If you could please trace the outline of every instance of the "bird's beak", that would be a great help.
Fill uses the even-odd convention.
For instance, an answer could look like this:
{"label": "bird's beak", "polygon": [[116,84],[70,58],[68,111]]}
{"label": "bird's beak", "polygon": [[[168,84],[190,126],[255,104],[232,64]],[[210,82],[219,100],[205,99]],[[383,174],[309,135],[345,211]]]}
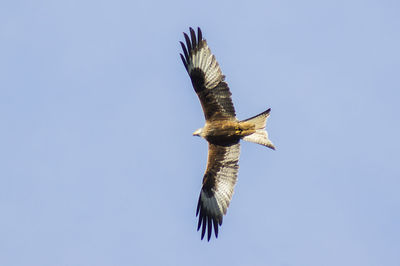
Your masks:
{"label": "bird's beak", "polygon": [[201,130],[202,129],[197,129],[197,130],[193,132],[193,136],[200,136]]}

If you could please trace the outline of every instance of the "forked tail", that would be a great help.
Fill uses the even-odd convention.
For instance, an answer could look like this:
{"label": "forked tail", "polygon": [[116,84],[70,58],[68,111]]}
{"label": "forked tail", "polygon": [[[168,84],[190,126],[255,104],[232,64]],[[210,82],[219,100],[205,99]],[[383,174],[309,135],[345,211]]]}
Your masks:
{"label": "forked tail", "polygon": [[268,134],[265,128],[266,126],[268,116],[269,117],[271,108],[255,116],[245,120],[244,120],[240,122],[247,122],[254,123],[256,131],[253,134],[243,137],[243,140],[263,145],[270,148],[275,150],[275,147],[269,139]]}

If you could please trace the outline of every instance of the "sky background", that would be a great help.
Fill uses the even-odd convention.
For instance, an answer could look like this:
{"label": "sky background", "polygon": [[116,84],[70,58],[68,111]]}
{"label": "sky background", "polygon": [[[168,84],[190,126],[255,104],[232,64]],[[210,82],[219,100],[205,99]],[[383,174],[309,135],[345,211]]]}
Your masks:
{"label": "sky background", "polygon": [[[14,266],[97,265],[269,265],[273,266],[400,265],[400,121],[399,114],[400,92],[400,1],[237,1],[89,1],[15,1],[0,2],[0,265]],[[207,155],[207,141],[192,136],[192,132],[204,124],[202,110],[180,58],[182,32],[199,25],[230,86],[238,119],[245,119],[272,107],[267,127],[276,151],[251,143],[242,143],[239,177],[234,196],[217,240],[200,241],[195,212]]]}

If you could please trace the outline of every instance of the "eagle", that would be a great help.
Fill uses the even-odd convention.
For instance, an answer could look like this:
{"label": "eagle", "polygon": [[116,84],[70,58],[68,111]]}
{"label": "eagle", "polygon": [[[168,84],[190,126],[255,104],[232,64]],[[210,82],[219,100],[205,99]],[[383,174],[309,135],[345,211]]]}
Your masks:
{"label": "eagle", "polygon": [[263,145],[272,149],[276,148],[269,139],[265,127],[271,108],[251,118],[239,121],[236,117],[235,110],[228,85],[218,63],[203,37],[201,29],[197,28],[197,36],[193,29],[189,27],[190,35],[183,33],[186,44],[180,42],[183,52],[179,55],[189,75],[194,89],[200,101],[205,118],[205,125],[192,134],[208,140],[208,158],[196,211],[198,218],[197,230],[201,229],[201,239],[203,239],[207,230],[207,239],[210,240],[213,227],[215,236],[217,238],[219,228],[222,224],[223,218],[231,201],[238,174],[240,149],[240,140],[243,140]]}

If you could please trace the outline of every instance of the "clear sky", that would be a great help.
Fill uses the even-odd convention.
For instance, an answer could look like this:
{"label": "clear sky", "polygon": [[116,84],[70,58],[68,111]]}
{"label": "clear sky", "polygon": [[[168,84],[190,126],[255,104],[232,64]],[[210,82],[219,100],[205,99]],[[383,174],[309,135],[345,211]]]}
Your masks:
{"label": "clear sky", "polygon": [[[169,1],[17,1],[1,1],[0,13],[0,265],[14,266],[95,265],[261,265],[303,266],[340,265],[386,266],[400,265],[400,113],[400,1],[307,1]],[[200,26],[225,75],[232,92],[238,118],[245,119],[272,107],[267,127],[277,151],[251,143],[242,143],[239,177],[234,196],[217,240],[200,241],[195,211],[206,161],[207,143],[191,134],[205,123],[201,108],[179,56],[181,49],[179,43],[189,26]]]}

